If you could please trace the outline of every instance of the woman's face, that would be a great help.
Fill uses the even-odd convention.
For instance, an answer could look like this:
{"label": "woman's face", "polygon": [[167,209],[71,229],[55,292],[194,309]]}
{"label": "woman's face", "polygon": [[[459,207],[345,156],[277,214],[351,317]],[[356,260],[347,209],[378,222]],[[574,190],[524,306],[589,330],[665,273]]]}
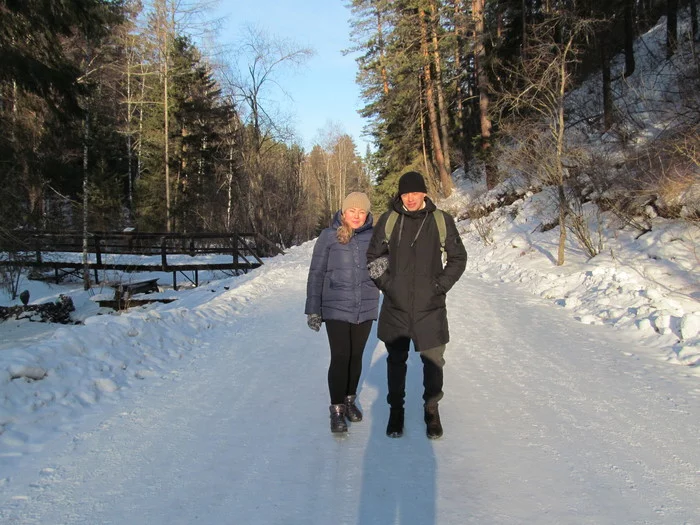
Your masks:
{"label": "woman's face", "polygon": [[351,228],[356,229],[362,226],[365,222],[367,217],[367,213],[365,210],[358,208],[347,208],[343,214],[344,220]]}

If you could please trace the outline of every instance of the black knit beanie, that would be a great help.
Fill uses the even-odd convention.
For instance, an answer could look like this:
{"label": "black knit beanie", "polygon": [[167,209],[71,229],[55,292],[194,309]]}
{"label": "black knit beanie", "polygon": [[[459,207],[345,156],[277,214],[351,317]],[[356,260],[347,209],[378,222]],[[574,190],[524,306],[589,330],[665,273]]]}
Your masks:
{"label": "black knit beanie", "polygon": [[406,193],[411,193],[418,192],[427,193],[427,190],[423,176],[419,173],[414,171],[409,171],[401,176],[399,180],[398,191],[399,195],[402,195]]}

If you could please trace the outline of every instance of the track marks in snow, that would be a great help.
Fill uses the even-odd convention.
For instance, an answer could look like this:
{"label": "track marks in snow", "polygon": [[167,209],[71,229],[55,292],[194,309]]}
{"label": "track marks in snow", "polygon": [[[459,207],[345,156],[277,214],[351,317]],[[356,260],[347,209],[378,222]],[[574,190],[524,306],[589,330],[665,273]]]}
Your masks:
{"label": "track marks in snow", "polygon": [[[372,331],[365,358],[359,399],[365,421],[351,425],[349,435],[339,439],[329,433],[326,377],[329,353],[325,334],[308,331],[303,313],[306,263],[288,267],[270,265],[260,279],[252,278],[201,306],[165,308],[157,314],[182,333],[175,339],[179,345],[197,345],[192,359],[130,397],[112,413],[97,414],[66,435],[70,440],[37,457],[22,480],[8,480],[0,505],[2,523],[140,524],[243,523],[325,524],[333,522],[354,524],[421,523],[497,525],[546,524],[690,523],[700,512],[698,501],[698,398],[683,398],[692,389],[666,378],[658,363],[605,327],[583,325],[513,288],[462,278],[447,297],[452,340],[447,351],[445,398],[441,404],[445,436],[439,441],[427,441],[422,416],[421,362],[415,354],[409,356],[405,436],[395,441],[384,436],[387,415],[385,350]],[[624,353],[635,354],[634,367]]]}
{"label": "track marks in snow", "polygon": [[[673,401],[679,390],[673,383],[659,380],[652,360],[646,368],[629,369],[618,348],[632,346],[609,329],[576,325],[559,312],[525,298],[510,286],[487,286],[462,279],[452,292],[474,297],[474,308],[460,312],[450,309],[453,345],[448,353],[448,381],[473,383],[473,397],[463,396],[475,420],[464,426],[485,429],[485,443],[500,443],[508,450],[512,464],[525,469],[513,477],[524,481],[540,472],[551,475],[556,482],[550,489],[566,501],[572,495],[561,493],[561,488],[581,490],[575,498],[586,504],[576,512],[600,513],[600,507],[629,506],[631,517],[660,509],[667,520],[691,501],[691,508],[698,509],[698,498],[692,494],[692,487],[697,488],[698,450],[693,420],[699,414],[692,404]],[[495,444],[492,456],[503,455],[502,448]]]}

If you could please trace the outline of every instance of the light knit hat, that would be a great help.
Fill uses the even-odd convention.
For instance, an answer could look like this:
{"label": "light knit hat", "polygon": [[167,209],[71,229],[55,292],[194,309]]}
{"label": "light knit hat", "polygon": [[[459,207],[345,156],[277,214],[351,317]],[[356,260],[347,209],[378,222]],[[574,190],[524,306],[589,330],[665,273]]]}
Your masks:
{"label": "light knit hat", "polygon": [[361,192],[352,192],[346,196],[342,204],[342,213],[345,213],[346,210],[350,208],[356,208],[361,209],[369,213],[371,206],[370,201],[366,194]]}

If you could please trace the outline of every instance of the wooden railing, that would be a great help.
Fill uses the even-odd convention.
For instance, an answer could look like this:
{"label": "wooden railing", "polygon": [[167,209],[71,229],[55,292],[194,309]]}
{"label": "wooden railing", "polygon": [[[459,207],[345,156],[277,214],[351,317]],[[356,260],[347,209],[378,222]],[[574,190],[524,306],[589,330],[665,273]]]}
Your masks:
{"label": "wooden railing", "polygon": [[[245,272],[263,264],[261,257],[284,252],[261,236],[253,233],[197,233],[193,234],[125,232],[90,232],[87,236],[87,253],[92,256],[86,266],[81,260],[61,254],[83,253],[83,234],[78,232],[16,232],[11,243],[6,239],[0,246],[0,251],[21,254],[22,266],[47,267],[54,268],[58,279],[60,269],[88,268],[92,270],[120,270],[129,272],[148,271],[174,272],[208,270],[241,270]],[[152,260],[148,262],[120,261],[117,256],[122,254],[149,256],[158,256],[157,262]],[[215,254],[231,256],[230,262],[207,262],[196,258]],[[188,255],[192,257],[191,262],[173,261],[172,255]]]}

